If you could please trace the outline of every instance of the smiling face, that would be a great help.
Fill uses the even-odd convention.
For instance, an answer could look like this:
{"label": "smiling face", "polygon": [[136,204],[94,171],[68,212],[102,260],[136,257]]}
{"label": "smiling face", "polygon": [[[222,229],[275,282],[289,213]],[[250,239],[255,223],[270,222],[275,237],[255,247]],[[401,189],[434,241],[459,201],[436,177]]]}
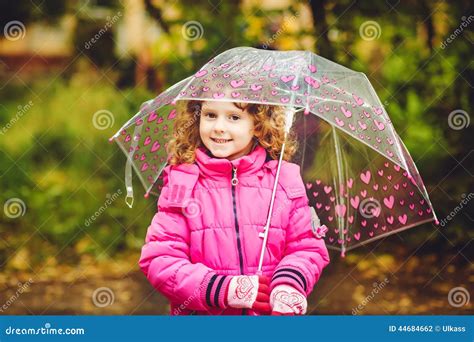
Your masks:
{"label": "smiling face", "polygon": [[223,102],[209,101],[202,104],[199,129],[201,139],[206,148],[217,158],[225,158],[229,160],[233,160],[248,154],[251,150],[253,144],[254,128],[254,121],[252,115],[245,110],[240,109],[231,102]]}

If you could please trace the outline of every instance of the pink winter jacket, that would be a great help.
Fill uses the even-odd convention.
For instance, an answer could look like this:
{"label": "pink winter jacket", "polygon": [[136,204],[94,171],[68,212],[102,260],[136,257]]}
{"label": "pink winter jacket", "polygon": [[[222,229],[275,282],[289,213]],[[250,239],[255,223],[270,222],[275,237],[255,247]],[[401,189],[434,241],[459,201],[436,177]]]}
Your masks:
{"label": "pink winter jacket", "polygon": [[[171,301],[171,315],[203,314],[208,315],[234,315],[249,314],[247,310],[227,308],[225,304],[225,290],[233,275],[256,275],[263,240],[259,235],[266,223],[278,161],[269,158],[265,149],[258,146],[246,156],[231,161],[210,157],[203,148],[196,149],[196,163],[167,166],[164,170],[164,186],[158,201],[158,210],[149,227],[139,263],[142,270],[152,285]],[[305,189],[298,165],[286,162],[282,163],[263,265],[263,274],[271,278],[271,288],[279,284],[288,284],[307,295],[311,292],[323,269],[329,262],[329,255],[323,239],[316,238],[311,229],[311,216]],[[234,187],[231,183],[234,172],[235,167],[238,182]]]}

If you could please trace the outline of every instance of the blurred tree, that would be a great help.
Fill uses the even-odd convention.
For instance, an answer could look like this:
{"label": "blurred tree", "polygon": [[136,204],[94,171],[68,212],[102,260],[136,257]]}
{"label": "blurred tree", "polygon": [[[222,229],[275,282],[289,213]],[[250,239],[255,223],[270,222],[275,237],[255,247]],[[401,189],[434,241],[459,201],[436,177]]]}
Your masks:
{"label": "blurred tree", "polygon": [[9,22],[15,20],[19,21],[26,25],[31,22],[38,21],[54,22],[60,18],[66,13],[67,7],[67,2],[59,0],[49,0],[47,1],[4,1],[0,2],[0,21],[2,28]]}

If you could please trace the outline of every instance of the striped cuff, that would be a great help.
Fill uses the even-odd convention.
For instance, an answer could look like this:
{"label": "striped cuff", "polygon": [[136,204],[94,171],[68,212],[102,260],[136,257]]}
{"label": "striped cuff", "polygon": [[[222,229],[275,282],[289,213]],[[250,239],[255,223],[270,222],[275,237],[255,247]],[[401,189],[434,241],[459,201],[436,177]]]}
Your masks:
{"label": "striped cuff", "polygon": [[286,267],[282,267],[274,272],[271,283],[271,291],[276,285],[286,284],[292,286],[298,290],[302,293],[306,295],[307,291],[307,283],[306,279],[302,273],[298,270],[294,268]]}
{"label": "striped cuff", "polygon": [[223,309],[226,308],[226,300],[227,290],[229,286],[232,276],[227,276],[214,274],[208,278],[208,284],[204,287],[205,291],[202,292],[202,298],[207,307],[212,308],[219,308]]}

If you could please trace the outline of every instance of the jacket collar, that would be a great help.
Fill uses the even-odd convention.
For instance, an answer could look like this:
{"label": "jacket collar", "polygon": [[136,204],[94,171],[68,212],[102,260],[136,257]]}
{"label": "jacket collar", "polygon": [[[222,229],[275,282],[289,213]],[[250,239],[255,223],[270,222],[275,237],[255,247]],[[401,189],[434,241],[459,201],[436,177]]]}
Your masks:
{"label": "jacket collar", "polygon": [[265,149],[258,144],[250,153],[246,155],[231,161],[224,158],[216,158],[209,155],[204,147],[200,147],[196,149],[196,162],[202,174],[209,177],[220,177],[224,176],[228,178],[231,174],[233,165],[237,168],[237,176],[248,176],[260,170],[264,164],[267,158],[267,153]]}

